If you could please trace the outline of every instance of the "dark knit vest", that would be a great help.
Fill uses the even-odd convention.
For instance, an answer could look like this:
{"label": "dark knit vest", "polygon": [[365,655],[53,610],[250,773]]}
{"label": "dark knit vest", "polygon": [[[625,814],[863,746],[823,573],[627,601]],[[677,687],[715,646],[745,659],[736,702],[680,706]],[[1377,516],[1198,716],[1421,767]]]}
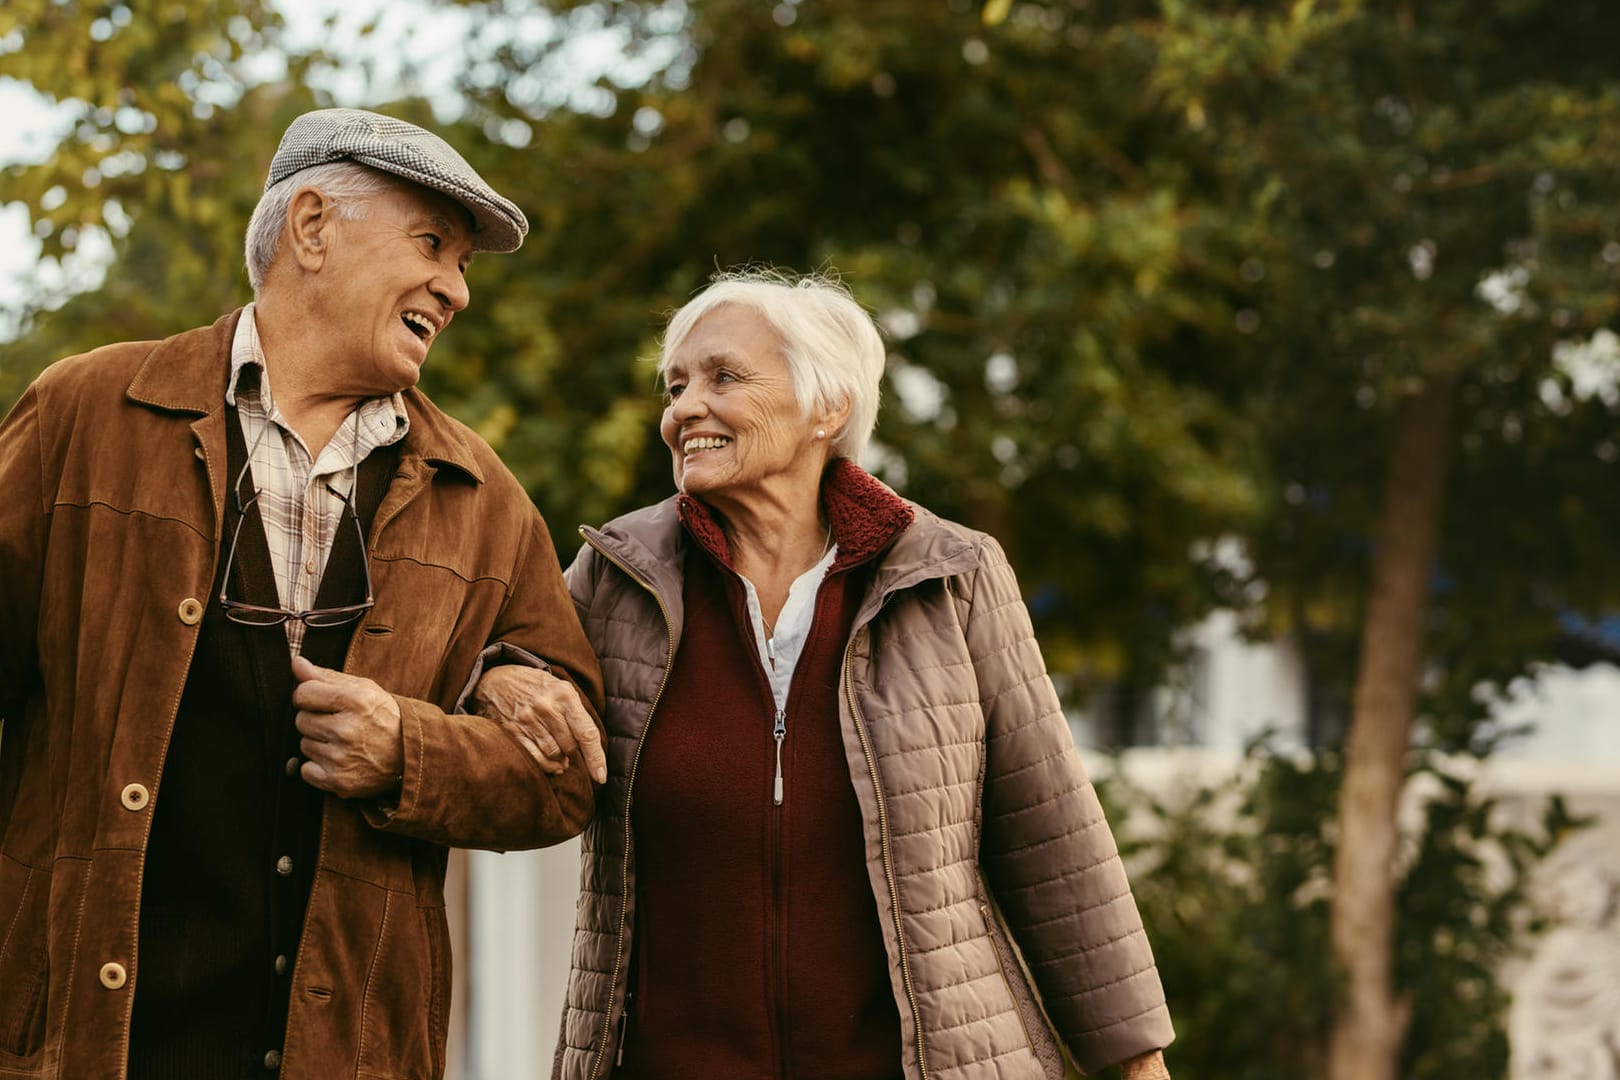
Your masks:
{"label": "dark knit vest", "polygon": [[[218,567],[154,799],[154,815],[144,868],[129,1059],[129,1080],[196,1080],[272,1076],[283,1043],[291,981],[319,844],[323,796],[298,776],[298,741],[291,698],[294,685],[284,627],[250,628],[226,620],[217,599],[227,551],[239,518],[238,499],[228,494]],[[277,587],[257,503],[243,521],[230,588],[231,597],[276,605]],[[360,540],[346,510],[319,586],[316,607],[355,603],[365,598]],[[367,531],[397,462],[397,444],[373,451],[361,465],[354,500]],[[300,653],[322,667],[341,668],[355,624],[306,632]],[[236,409],[226,409],[227,477],[234,481],[248,458]],[[253,497],[250,475],[239,490],[243,503]]]}
{"label": "dark knit vest", "polygon": [[843,653],[876,556],[910,520],[910,508],[860,474],[877,511],[841,497],[853,474],[835,465],[828,473],[826,503],[841,552],[816,594],[813,624],[786,699],[782,805],[773,804],[775,703],[754,642],[742,581],[731,567],[724,535],[700,503],[685,501],[682,518],[696,541],[685,563],[685,625],[669,681],[646,731],[635,782],[633,817],[637,901],[628,1015],[619,1079],[672,1078],[894,1080],[902,1075],[899,1018],[869,874],[852,766],[864,777],[867,765],[849,760],[840,731],[839,694]]}

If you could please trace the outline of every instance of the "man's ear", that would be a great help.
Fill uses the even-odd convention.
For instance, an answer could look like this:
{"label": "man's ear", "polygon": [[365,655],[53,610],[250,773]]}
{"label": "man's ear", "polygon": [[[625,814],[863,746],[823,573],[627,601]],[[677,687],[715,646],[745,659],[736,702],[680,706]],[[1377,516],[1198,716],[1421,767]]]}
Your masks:
{"label": "man's ear", "polygon": [[335,222],[335,204],[329,200],[316,188],[304,187],[295,192],[289,204],[287,230],[289,252],[302,270],[312,273],[317,272],[324,263],[327,247]]}

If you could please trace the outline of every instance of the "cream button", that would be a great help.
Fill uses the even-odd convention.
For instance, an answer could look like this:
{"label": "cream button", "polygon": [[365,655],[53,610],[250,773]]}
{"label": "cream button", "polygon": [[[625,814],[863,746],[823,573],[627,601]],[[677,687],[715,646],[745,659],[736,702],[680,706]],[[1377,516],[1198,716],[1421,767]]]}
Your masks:
{"label": "cream button", "polygon": [[146,787],[137,783],[131,783],[123,788],[121,795],[122,805],[127,809],[133,811],[139,811],[145,808],[149,802],[149,793]]}
{"label": "cream button", "polygon": [[273,965],[275,973],[281,975],[286,973],[289,965],[288,958],[284,955],[277,955],[274,959]]}
{"label": "cream button", "polygon": [[279,1051],[273,1049],[266,1052],[263,1059],[264,1067],[270,1070],[278,1070],[281,1062],[281,1055]]}
{"label": "cream button", "polygon": [[185,625],[195,625],[201,621],[203,614],[203,606],[197,599],[188,597],[181,602],[178,608],[178,616]]}
{"label": "cream button", "polygon": [[316,569],[315,561],[310,559],[305,562],[304,568],[306,573],[313,575]]}
{"label": "cream button", "polygon": [[99,974],[100,981],[104,987],[114,990],[122,988],[127,982],[127,971],[122,965],[115,962],[108,962],[101,967]]}
{"label": "cream button", "polygon": [[290,856],[283,855],[276,860],[276,871],[283,876],[288,876],[292,873],[293,867],[293,861]]}

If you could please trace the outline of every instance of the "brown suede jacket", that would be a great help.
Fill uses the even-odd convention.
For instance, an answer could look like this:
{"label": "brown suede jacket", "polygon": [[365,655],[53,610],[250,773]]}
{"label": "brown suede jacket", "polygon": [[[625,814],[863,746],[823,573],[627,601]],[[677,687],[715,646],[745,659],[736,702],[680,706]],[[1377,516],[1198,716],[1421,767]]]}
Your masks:
{"label": "brown suede jacket", "polygon": [[[115,345],[53,365],[25,392],[0,433],[0,1078],[118,1078],[124,1074],[132,999],[141,970],[137,931],[144,855],[172,726],[215,573],[226,490],[224,400],[235,313],[207,327],[161,341]],[[405,392],[410,425],[398,466],[367,539],[376,603],[356,628],[344,667],[396,694],[402,715],[404,777],[397,807],[326,798],[317,866],[293,979],[281,1078],[430,1078],[442,1075],[451,976],[443,886],[448,845],[502,849],[544,846],[579,833],[593,812],[593,785],[579,766],[549,779],[515,736],[494,722],[451,712],[482,648],[500,640],[544,658],[600,710],[600,671],[574,616],[545,524],[522,489],[488,446],[413,390]]]}
{"label": "brown suede jacket", "polygon": [[[839,691],[842,740],[863,823],[869,882],[877,907],[902,1034],[901,1063],[907,1080],[1063,1080],[1066,1053],[1088,1073],[1121,1061],[1144,1080],[1166,1075],[1157,1052],[1174,1038],[1161,983],[1114,840],[1076,749],[1039,651],[1014,573],[996,541],[910,504],[916,519],[880,558],[843,653]],[[638,897],[630,811],[643,738],[656,713],[685,626],[682,569],[689,544],[672,498],[582,533],[587,543],[567,573],[573,596],[606,678],[609,777],[599,814],[584,835],[576,936],[554,1072],[555,1080],[600,1080],[611,1074],[617,1051]],[[822,497],[881,503],[899,498],[847,461],[830,466]]]}

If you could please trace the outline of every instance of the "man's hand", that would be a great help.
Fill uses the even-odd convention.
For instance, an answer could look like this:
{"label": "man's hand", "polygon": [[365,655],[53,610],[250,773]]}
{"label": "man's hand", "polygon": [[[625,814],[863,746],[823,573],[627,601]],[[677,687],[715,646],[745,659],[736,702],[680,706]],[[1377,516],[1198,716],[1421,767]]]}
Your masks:
{"label": "man's hand", "polygon": [[298,711],[294,720],[301,735],[300,752],[307,759],[301,766],[301,776],[309,785],[345,798],[367,798],[398,791],[402,779],[403,753],[400,710],[395,699],[372,680],[320,667],[299,655],[292,659],[292,672],[299,683],[292,697]]}
{"label": "man's hand", "polygon": [[479,715],[496,720],[514,734],[550,775],[565,771],[568,756],[575,754],[598,784],[606,782],[606,763],[600,732],[574,686],[544,670],[508,663],[485,670],[467,704]]}

